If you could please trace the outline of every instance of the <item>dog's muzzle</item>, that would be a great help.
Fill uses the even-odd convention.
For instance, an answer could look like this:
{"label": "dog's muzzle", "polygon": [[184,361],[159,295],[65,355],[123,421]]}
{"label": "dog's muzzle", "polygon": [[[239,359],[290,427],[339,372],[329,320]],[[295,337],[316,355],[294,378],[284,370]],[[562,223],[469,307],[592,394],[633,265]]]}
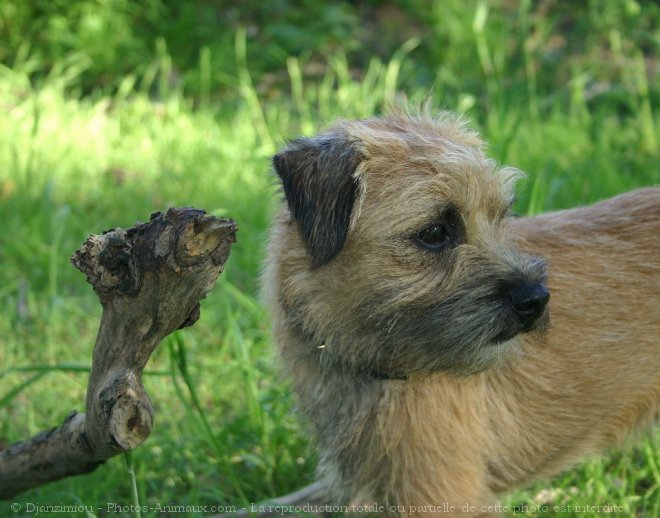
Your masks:
{"label": "dog's muzzle", "polygon": [[505,328],[493,339],[493,343],[501,343],[506,341],[521,333],[525,333],[533,330],[537,322],[544,313],[550,296],[549,292],[545,285],[539,282],[524,282],[524,283],[514,285],[504,296],[505,304],[508,308]]}
{"label": "dog's muzzle", "polygon": [[550,296],[550,293],[544,285],[540,283],[526,283],[517,286],[512,289],[509,294],[509,302],[518,319],[520,327],[520,332],[526,332],[532,329],[534,324],[544,311]]}

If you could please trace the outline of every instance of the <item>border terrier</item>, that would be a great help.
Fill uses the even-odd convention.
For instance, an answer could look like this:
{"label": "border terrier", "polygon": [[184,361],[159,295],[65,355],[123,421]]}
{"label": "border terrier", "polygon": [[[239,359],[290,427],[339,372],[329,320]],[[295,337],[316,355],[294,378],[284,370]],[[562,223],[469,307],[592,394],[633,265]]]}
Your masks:
{"label": "border terrier", "polygon": [[515,183],[521,173],[485,157],[482,140],[455,116],[394,113],[385,117],[339,122],[319,136],[294,140],[272,160],[286,199],[272,229],[263,279],[265,297],[272,314],[275,339],[285,372],[292,378],[300,409],[312,424],[320,450],[319,473],[337,504],[374,502],[380,515],[495,515],[498,495],[562,471],[583,457],[619,443],[630,431],[651,426],[658,414],[660,394],[660,187],[641,189],[587,207],[524,218],[511,217]]}

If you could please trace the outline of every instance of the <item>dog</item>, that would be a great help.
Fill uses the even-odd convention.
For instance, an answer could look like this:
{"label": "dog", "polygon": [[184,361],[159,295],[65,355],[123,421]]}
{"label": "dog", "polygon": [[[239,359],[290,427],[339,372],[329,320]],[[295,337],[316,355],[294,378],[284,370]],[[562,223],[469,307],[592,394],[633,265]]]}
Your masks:
{"label": "dog", "polygon": [[272,159],[286,201],[272,226],[263,275],[263,292],[273,320],[273,335],[285,374],[292,380],[300,410],[310,422],[320,450],[319,474],[335,504],[372,504],[384,516],[488,516],[498,514],[497,496],[563,471],[582,458],[620,443],[630,432],[652,426],[660,406],[660,187],[641,189],[586,207],[518,219],[511,213],[515,184],[521,173],[485,157],[481,138],[456,116],[395,113],[387,116],[339,122],[317,137],[295,139]]}

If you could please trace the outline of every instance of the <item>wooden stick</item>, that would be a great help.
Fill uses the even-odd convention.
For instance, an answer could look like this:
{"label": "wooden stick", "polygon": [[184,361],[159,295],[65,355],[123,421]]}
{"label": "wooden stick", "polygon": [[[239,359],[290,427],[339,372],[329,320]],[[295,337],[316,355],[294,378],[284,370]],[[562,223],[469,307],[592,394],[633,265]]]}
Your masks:
{"label": "wooden stick", "polygon": [[223,269],[237,230],[235,222],[215,218],[198,209],[182,208],[153,214],[148,223],[139,223],[127,230],[117,229],[89,237],[71,259],[74,266],[84,273],[100,299],[103,311],[94,351],[86,398],[86,413],[69,413],[62,425],[0,451],[0,498],[7,499],[27,489],[70,476],[90,472],[107,459],[138,446],[149,436],[153,423],[153,409],[141,381],[142,371],[157,345],[174,330],[192,325],[199,317],[201,300],[210,290]]}

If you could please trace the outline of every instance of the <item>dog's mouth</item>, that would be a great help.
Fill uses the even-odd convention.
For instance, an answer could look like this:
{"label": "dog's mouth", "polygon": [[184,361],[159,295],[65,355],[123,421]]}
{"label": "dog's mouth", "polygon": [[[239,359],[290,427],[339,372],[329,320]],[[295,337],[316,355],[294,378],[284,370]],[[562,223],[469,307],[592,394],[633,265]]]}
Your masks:
{"label": "dog's mouth", "polygon": [[508,341],[520,334],[528,333],[544,329],[549,319],[549,313],[546,308],[539,316],[532,321],[519,321],[512,323],[513,324],[501,331],[490,341],[491,344],[498,345]]}
{"label": "dog's mouth", "polygon": [[519,328],[507,329],[503,331],[498,334],[491,340],[491,344],[498,345],[508,341],[512,339],[518,335],[530,332],[534,330],[535,326],[531,326],[523,329]]}
{"label": "dog's mouth", "polygon": [[491,344],[498,345],[508,341],[518,335],[522,331],[518,330],[506,329],[498,334],[491,340]]}

